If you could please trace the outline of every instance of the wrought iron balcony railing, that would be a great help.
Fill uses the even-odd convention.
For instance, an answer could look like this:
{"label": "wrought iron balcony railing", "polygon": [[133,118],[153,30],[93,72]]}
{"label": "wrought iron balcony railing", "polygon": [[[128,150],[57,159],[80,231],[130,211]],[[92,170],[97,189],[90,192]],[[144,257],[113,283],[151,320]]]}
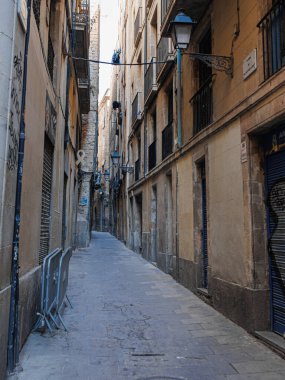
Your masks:
{"label": "wrought iron balcony railing", "polygon": [[149,158],[148,167],[149,171],[153,169],[156,165],[156,140],[149,146],[148,151],[148,160]]}
{"label": "wrought iron balcony railing", "polygon": [[39,28],[40,22],[40,10],[41,0],[33,0],[33,10],[36,23],[38,28]]}
{"label": "wrought iron balcony railing", "polygon": [[48,42],[48,48],[47,63],[49,72],[51,79],[52,80],[53,80],[54,68],[54,59],[55,55],[53,46],[52,41],[50,36],[49,35]]}
{"label": "wrought iron balcony railing", "polygon": [[79,24],[84,24],[82,25],[87,26],[89,22],[89,17],[88,13],[83,12],[81,13],[75,13],[73,14],[74,22],[75,26]]}
{"label": "wrought iron balcony railing", "polygon": [[135,46],[137,46],[141,36],[142,28],[142,7],[139,7],[138,10],[135,20],[134,27],[134,42]]}
{"label": "wrought iron balcony railing", "polygon": [[141,92],[137,92],[132,104],[132,126],[133,128],[136,126],[137,122],[141,120],[142,116],[142,112],[141,97]]}
{"label": "wrought iron balcony railing", "polygon": [[135,163],[135,181],[138,181],[140,177],[140,159],[138,159]]}
{"label": "wrought iron balcony railing", "polygon": [[190,101],[193,107],[193,134],[196,134],[208,126],[212,121],[212,115],[213,109],[212,102],[213,104],[212,97],[212,77],[209,78],[205,83],[193,97]]}
{"label": "wrought iron balcony railing", "polygon": [[173,152],[173,125],[172,120],[164,129],[162,132],[162,159],[164,159],[168,156]]}
{"label": "wrought iron balcony railing", "polygon": [[262,32],[263,48],[263,59],[264,75],[264,79],[268,78],[281,69],[285,64],[285,0],[280,0],[275,2],[275,3],[268,13],[261,20],[258,25]]}
{"label": "wrought iron balcony railing", "polygon": [[144,89],[144,99],[146,104],[149,98],[150,98],[151,94],[156,92],[157,88],[156,73],[156,66],[155,61],[156,63],[156,59],[154,56],[151,60],[151,61],[145,74]]}
{"label": "wrought iron balcony railing", "polygon": [[164,72],[167,72],[173,62],[173,52],[171,40],[168,38],[162,37],[159,42],[157,46],[157,61],[160,62],[168,62],[166,63],[158,63],[157,66],[157,75],[158,81]]}
{"label": "wrought iron balcony railing", "polygon": [[168,12],[170,6],[174,0],[161,0],[161,22],[163,23],[164,20]]}

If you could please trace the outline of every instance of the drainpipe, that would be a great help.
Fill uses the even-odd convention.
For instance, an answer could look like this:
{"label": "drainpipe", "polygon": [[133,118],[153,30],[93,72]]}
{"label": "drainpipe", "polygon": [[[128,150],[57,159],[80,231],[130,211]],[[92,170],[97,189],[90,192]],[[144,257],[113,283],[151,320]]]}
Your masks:
{"label": "drainpipe", "polygon": [[7,357],[7,364],[8,370],[11,374],[19,360],[19,243],[20,221],[22,184],[24,156],[25,134],[25,118],[26,98],[27,76],[28,51],[29,47],[30,33],[31,7],[31,0],[27,0],[27,29],[25,39],[24,64],[23,69],[23,84],[21,104],[20,126],[19,135],[19,148],[18,153],[17,176],[14,224],[12,251],[11,276],[11,286],[10,307],[9,324]]}
{"label": "drainpipe", "polygon": [[182,93],[181,76],[182,72],[181,63],[181,57],[182,57],[180,48],[178,48],[177,51],[177,102],[177,146],[180,148],[182,145]]}

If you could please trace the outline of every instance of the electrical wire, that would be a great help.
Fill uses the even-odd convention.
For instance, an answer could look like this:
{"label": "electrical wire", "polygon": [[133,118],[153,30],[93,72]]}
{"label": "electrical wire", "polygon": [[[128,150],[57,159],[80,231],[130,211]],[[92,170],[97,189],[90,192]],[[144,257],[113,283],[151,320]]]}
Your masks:
{"label": "electrical wire", "polygon": [[72,59],[75,60],[81,60],[99,64],[105,64],[115,66],[138,66],[156,64],[163,64],[171,62],[174,62],[174,60],[162,61],[140,62],[142,63],[117,63],[102,61],[89,59],[71,56]]}

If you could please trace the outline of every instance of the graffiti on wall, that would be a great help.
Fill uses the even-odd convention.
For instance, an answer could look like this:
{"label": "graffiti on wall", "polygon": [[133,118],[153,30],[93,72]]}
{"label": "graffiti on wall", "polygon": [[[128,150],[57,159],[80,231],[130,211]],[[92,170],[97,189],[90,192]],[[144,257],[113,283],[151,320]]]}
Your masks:
{"label": "graffiti on wall", "polygon": [[285,284],[282,279],[281,266],[280,268],[278,257],[281,254],[280,249],[280,245],[283,240],[284,242],[284,229],[285,207],[285,177],[275,182],[275,183],[272,187],[268,196],[268,204],[270,211],[271,220],[273,223],[273,230],[270,238],[268,242],[268,246],[269,254],[271,258],[272,265],[272,269],[275,273],[277,278],[280,287],[282,290],[285,297]]}
{"label": "graffiti on wall", "polygon": [[10,171],[14,171],[17,166],[17,160],[19,144],[18,138],[18,134],[20,122],[21,114],[21,102],[22,86],[23,64],[22,54],[21,52],[13,56],[13,74],[12,79],[11,100],[11,104],[10,111],[8,128],[9,134],[9,140],[7,160],[7,166]]}

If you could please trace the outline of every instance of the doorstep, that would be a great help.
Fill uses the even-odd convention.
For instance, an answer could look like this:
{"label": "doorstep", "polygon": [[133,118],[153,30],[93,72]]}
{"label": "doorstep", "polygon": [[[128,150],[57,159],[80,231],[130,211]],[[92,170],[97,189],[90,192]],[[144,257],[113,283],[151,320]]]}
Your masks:
{"label": "doorstep", "polygon": [[285,354],[285,339],[280,335],[271,331],[255,331],[254,335],[268,345],[275,350],[277,350],[283,357]]}

